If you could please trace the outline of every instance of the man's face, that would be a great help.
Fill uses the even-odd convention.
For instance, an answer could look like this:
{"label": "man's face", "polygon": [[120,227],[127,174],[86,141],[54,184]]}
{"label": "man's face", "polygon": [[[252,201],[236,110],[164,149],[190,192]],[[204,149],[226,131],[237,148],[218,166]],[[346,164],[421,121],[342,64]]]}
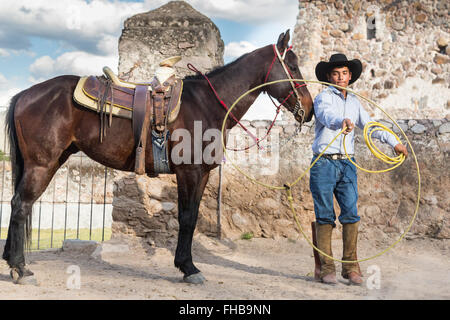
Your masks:
{"label": "man's face", "polygon": [[343,87],[347,87],[351,79],[352,73],[350,72],[348,67],[344,66],[342,67],[338,67],[334,68],[327,74],[329,83],[337,85]]}

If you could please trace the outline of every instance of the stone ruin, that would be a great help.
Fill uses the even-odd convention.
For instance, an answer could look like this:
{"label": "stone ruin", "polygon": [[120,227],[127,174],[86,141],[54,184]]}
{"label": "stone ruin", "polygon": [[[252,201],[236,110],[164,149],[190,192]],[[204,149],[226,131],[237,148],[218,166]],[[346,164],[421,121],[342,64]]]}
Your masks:
{"label": "stone ruin", "polygon": [[183,77],[193,73],[187,67],[187,63],[192,63],[199,71],[206,72],[218,66],[223,65],[224,44],[221,38],[219,30],[215,24],[207,17],[197,11],[185,1],[172,1],[154,10],[132,16],[125,21],[123,30],[119,42],[119,77],[131,81],[147,81],[152,79],[160,61],[168,57],[178,55],[182,56],[182,60],[175,65],[177,75]]}
{"label": "stone ruin", "polygon": [[[333,53],[342,52],[350,59],[359,58],[363,65],[363,72],[359,80],[350,87],[366,97],[375,100],[397,119],[434,119],[450,116],[450,49],[449,2],[444,0],[432,0],[412,1],[390,0],[373,1],[367,0],[299,0],[299,12],[294,32],[293,44],[300,61],[300,68],[305,78],[316,80],[314,69],[318,62],[328,60]],[[309,85],[311,92],[315,94],[321,89],[319,85]],[[385,116],[375,108],[371,115],[377,117]]]}

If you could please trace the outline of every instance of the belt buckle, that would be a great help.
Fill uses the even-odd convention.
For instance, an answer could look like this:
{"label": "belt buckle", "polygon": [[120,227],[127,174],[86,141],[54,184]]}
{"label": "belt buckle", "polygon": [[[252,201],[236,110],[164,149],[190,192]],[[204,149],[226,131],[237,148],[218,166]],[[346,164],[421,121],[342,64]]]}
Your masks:
{"label": "belt buckle", "polygon": [[338,159],[338,155],[336,154],[332,154],[331,156],[332,160],[337,160]]}

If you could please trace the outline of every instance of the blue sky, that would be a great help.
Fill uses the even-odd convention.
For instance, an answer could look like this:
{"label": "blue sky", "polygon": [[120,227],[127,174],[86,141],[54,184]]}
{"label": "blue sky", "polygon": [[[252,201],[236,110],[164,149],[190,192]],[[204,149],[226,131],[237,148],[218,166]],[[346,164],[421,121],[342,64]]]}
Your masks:
{"label": "blue sky", "polygon": [[[135,14],[155,9],[168,2],[163,0],[5,0],[0,0],[0,106],[5,106],[15,93],[41,81],[63,74],[96,74],[105,65],[109,65],[116,69],[118,60],[117,46],[124,20]],[[293,32],[298,9],[298,0],[187,0],[194,8],[209,17],[218,27],[225,45],[225,64],[247,52],[276,41],[279,34],[289,28]]]}

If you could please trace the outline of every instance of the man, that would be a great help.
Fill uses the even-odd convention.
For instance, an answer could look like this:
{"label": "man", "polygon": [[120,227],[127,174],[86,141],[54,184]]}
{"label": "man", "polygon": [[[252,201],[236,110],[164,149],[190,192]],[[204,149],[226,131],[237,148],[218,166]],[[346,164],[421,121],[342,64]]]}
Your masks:
{"label": "man", "polygon": [[[343,255],[342,260],[351,261],[357,260],[357,245],[358,227],[360,219],[357,212],[357,200],[358,196],[356,167],[346,158],[343,143],[345,136],[341,135],[326,151],[324,155],[317,161],[310,171],[310,189],[313,197],[316,220],[316,229],[317,247],[328,255],[332,257],[331,240],[336,218],[333,203],[333,193],[341,209],[339,220],[343,227]],[[353,158],[354,150],[354,125],[364,129],[365,124],[372,120],[355,95],[344,89],[339,89],[333,86],[329,86],[316,97],[314,104],[314,108],[316,120],[315,129],[315,137],[312,147],[314,156],[312,160],[313,162],[317,157],[340,131],[345,127],[347,153]],[[330,57],[330,62],[320,62],[316,67],[315,72],[319,81],[328,82],[346,88],[358,79],[362,71],[362,63],[356,59],[349,61],[344,54],[335,54]],[[329,284],[337,284],[334,260],[319,254],[321,263],[320,278],[322,282]],[[361,285],[363,281],[358,263],[342,263],[342,276],[353,284]],[[393,135],[387,132],[376,131],[372,136],[388,144],[394,149],[397,154],[408,154],[406,147],[398,142]]]}

